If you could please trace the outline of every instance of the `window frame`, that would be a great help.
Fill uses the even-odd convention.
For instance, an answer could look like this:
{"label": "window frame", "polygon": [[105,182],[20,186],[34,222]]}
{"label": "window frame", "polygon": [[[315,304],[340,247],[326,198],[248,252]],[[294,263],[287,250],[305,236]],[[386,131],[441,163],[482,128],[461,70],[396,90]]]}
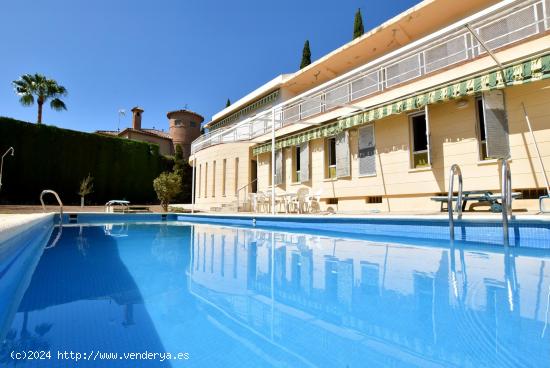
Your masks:
{"label": "window frame", "polygon": [[[336,136],[326,137],[325,142],[325,179],[329,179],[332,180],[337,179],[336,162]],[[331,166],[331,157],[334,156],[334,162]],[[333,148],[331,143],[331,142],[333,142]]]}
{"label": "window frame", "polygon": [[292,178],[291,183],[295,184],[297,183],[301,183],[300,158],[301,151],[299,145],[297,145],[292,147]]}
{"label": "window frame", "polygon": [[226,181],[227,165],[227,160],[225,157],[222,161],[222,184],[221,193],[222,197],[225,197],[226,195],[226,187],[227,179]]}
{"label": "window frame", "polygon": [[212,198],[215,198],[216,196],[216,160],[214,160],[212,166]]}
{"label": "window frame", "polygon": [[[408,115],[409,127],[409,139],[410,143],[409,145],[410,149],[409,160],[409,165],[410,169],[414,170],[421,169],[428,169],[432,167],[430,155],[430,138],[429,121],[428,112],[426,108],[421,111],[414,112]],[[422,150],[416,151],[414,145],[414,139],[415,131],[413,122],[414,118],[419,116],[424,116],[425,124],[426,145],[426,149]],[[420,155],[425,153],[427,165],[415,165],[415,156]]]}
{"label": "window frame", "polygon": [[[488,161],[493,159],[488,157],[487,152],[487,133],[485,123],[485,115],[483,101],[483,97],[481,94],[475,96],[475,123],[478,152],[478,161]],[[483,119],[483,128],[481,125],[481,119]],[[483,140],[481,135],[485,135],[485,139]]]}

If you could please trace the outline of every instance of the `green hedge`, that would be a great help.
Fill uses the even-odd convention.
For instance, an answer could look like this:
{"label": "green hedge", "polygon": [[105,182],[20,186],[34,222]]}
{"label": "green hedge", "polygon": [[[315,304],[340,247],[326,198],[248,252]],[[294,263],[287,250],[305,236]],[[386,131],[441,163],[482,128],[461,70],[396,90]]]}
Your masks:
{"label": "green hedge", "polygon": [[12,145],[15,150],[15,157],[6,156],[4,160],[3,183],[0,193],[0,204],[38,204],[40,192],[44,189],[56,190],[65,204],[79,204],[78,190],[80,181],[90,173],[94,179],[94,192],[87,197],[87,202],[94,204],[102,204],[111,199],[126,199],[134,203],[158,203],[152,184],[153,180],[163,171],[172,170],[173,160],[158,153],[158,145],[124,139],[63,129],[51,126],[32,124],[8,118],[0,117],[0,156]]}

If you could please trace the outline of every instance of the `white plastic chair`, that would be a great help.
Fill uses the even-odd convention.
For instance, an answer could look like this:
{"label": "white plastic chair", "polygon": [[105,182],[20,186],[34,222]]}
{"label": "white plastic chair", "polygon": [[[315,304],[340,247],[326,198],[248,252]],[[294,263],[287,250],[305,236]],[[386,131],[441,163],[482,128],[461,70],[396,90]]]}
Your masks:
{"label": "white plastic chair", "polygon": [[299,188],[296,194],[296,197],[292,199],[292,206],[293,210],[299,213],[307,213],[308,211],[307,198],[309,193],[309,189],[307,188]]}
{"label": "white plastic chair", "polygon": [[258,192],[256,195],[256,208],[257,212],[268,212],[269,210],[269,199],[266,195],[266,194],[262,192]]}
{"label": "white plastic chair", "polygon": [[323,192],[322,188],[316,192],[312,195],[308,195],[306,201],[309,211],[313,213],[316,213],[320,211],[320,202],[321,196]]}
{"label": "white plastic chair", "polygon": [[254,212],[258,212],[258,202],[257,193],[249,193],[248,195],[250,206],[251,211]]}

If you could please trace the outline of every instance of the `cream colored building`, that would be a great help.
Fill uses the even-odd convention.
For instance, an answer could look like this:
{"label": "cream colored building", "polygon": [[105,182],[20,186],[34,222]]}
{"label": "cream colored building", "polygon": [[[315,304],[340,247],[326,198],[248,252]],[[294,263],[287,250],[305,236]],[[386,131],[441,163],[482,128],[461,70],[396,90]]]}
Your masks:
{"label": "cream colored building", "polygon": [[[340,212],[380,210],[385,211],[438,211],[440,205],[430,200],[432,196],[447,193],[450,166],[459,164],[464,178],[464,190],[500,191],[499,157],[508,159],[511,167],[513,191],[522,193],[522,199],[514,200],[514,208],[535,209],[538,197],[546,192],[544,179],[526,122],[522,105],[526,108],[546,167],[550,169],[550,1],[426,0],[295,73],[279,76],[215,115],[207,125],[210,131],[192,143],[190,162],[195,167],[195,208],[204,210],[245,209],[250,192],[270,192],[274,183],[277,194],[296,193],[300,187],[321,195],[321,209],[331,207]],[[271,149],[273,132],[275,136],[275,153]]]}

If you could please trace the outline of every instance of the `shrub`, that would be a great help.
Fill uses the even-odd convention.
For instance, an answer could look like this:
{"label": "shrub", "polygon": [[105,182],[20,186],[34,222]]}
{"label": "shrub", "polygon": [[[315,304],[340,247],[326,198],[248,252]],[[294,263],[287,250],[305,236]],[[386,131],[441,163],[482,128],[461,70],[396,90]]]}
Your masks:
{"label": "shrub", "polygon": [[162,208],[166,213],[168,210],[168,204],[181,192],[182,186],[181,177],[175,172],[162,172],[153,182],[153,186],[159,200],[160,200]]}

